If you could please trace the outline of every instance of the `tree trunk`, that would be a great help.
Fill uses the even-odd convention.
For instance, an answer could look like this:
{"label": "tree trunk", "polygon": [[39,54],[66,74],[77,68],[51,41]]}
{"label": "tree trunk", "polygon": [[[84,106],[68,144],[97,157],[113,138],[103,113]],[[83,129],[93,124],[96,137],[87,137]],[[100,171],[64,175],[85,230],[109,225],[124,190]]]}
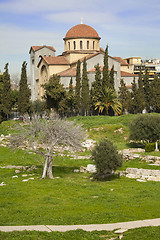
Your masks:
{"label": "tree trunk", "polygon": [[47,176],[51,179],[53,179],[52,168],[52,156],[48,156],[48,163],[47,172]]}
{"label": "tree trunk", "polygon": [[42,179],[45,179],[47,170],[48,162],[48,157],[47,155],[45,162],[44,169],[43,170]]}

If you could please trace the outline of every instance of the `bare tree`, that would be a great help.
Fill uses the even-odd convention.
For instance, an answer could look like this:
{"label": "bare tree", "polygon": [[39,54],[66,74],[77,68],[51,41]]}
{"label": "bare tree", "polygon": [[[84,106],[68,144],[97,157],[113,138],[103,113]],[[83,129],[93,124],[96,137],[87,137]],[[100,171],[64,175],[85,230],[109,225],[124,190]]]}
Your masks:
{"label": "bare tree", "polygon": [[41,119],[36,115],[32,116],[32,120],[26,117],[26,124],[20,127],[16,134],[12,136],[11,141],[11,146],[19,146],[24,144],[30,148],[36,153],[42,155],[45,160],[42,177],[44,179],[47,175],[51,179],[53,178],[52,169],[52,162],[54,154],[54,147],[59,144],[62,144],[70,147],[75,150],[81,150],[81,141],[84,136],[84,131],[80,125],[76,125],[74,121],[68,121],[60,118],[55,114],[50,117],[49,121],[45,119]]}

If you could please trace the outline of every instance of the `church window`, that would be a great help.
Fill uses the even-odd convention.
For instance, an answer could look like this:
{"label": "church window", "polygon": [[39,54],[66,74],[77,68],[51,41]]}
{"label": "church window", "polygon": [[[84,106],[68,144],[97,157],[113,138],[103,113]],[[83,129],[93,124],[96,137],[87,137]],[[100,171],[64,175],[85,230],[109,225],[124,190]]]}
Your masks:
{"label": "church window", "polygon": [[87,41],[87,49],[89,49],[89,41]]}
{"label": "church window", "polygon": [[95,47],[95,41],[93,41],[93,50]]}
{"label": "church window", "polygon": [[76,42],[75,41],[73,42],[74,46],[74,50],[76,50]]}
{"label": "church window", "polygon": [[70,42],[68,42],[68,48],[70,51]]}
{"label": "church window", "polygon": [[80,50],[84,49],[83,48],[82,41],[80,41]]}

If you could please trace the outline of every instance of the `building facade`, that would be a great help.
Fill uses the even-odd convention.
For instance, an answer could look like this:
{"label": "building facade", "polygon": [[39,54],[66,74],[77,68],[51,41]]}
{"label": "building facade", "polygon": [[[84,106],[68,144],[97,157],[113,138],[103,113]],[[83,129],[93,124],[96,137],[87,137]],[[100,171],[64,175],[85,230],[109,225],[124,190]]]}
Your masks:
{"label": "building facade", "polygon": [[[73,85],[77,85],[75,81],[76,73],[77,61],[80,60],[81,66],[81,72],[83,68],[82,66],[84,58],[86,58],[87,66],[87,70],[89,81],[90,88],[92,83],[95,79],[95,65],[99,64],[102,70],[104,65],[104,50],[100,46],[100,39],[101,39],[95,29],[88,25],[83,24],[79,24],[70,28],[63,39],[64,41],[64,51],[60,56],[55,56],[55,50],[53,47],[45,46],[32,46],[30,50],[31,76],[31,84],[32,100],[42,99],[44,93],[43,84],[49,81],[50,77],[54,74],[60,75],[61,82],[67,90],[71,77],[73,81]],[[120,59],[108,56],[108,60],[109,70],[114,66],[114,70],[115,88],[118,93],[120,84],[121,74],[121,70],[122,64]],[[133,74],[127,77],[133,82]],[[126,67],[128,68],[128,64]]]}

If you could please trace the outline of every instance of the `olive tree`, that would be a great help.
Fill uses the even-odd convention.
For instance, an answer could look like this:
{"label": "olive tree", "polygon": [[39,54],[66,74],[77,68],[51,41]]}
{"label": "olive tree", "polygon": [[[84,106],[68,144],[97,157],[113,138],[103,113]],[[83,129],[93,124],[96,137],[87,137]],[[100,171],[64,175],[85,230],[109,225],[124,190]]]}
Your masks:
{"label": "olive tree", "polygon": [[53,178],[52,169],[52,162],[54,154],[54,150],[55,146],[60,145],[58,144],[70,146],[73,150],[79,150],[81,147],[81,141],[83,138],[84,134],[83,130],[80,125],[76,125],[74,121],[68,121],[60,118],[55,114],[49,119],[41,119],[36,115],[32,116],[31,121],[29,118],[25,118],[25,124],[19,127],[19,128],[16,132],[16,134],[12,136],[11,142],[12,146],[19,146],[25,144],[28,148],[32,149],[35,153],[40,154],[45,159],[44,164],[42,177],[43,179],[47,176],[52,179]]}
{"label": "olive tree", "polygon": [[122,165],[122,155],[119,154],[116,147],[115,147],[111,141],[105,138],[103,139],[101,139],[99,143],[97,143],[92,151],[92,157],[95,161],[97,170],[97,177],[100,178],[104,176],[105,178],[105,175],[113,173],[116,169]]}
{"label": "olive tree", "polygon": [[156,114],[141,114],[143,115],[139,115],[135,118],[134,118],[130,124],[130,139],[134,140],[141,141],[141,140],[147,143],[153,143],[160,139],[160,115]]}

